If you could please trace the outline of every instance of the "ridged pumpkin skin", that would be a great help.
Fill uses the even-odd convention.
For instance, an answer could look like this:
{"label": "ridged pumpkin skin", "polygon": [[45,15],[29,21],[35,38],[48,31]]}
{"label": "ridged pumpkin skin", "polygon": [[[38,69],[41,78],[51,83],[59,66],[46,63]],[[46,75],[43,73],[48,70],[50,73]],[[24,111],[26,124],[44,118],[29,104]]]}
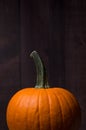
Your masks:
{"label": "ridged pumpkin skin", "polygon": [[79,127],[81,114],[79,105],[76,99],[71,93],[64,89],[60,88],[50,88],[46,89],[40,88],[42,89],[32,88],[25,88],[16,93],[12,98],[9,103],[7,109],[7,122],[9,130],[78,130]]}
{"label": "ridged pumpkin skin", "polygon": [[31,54],[34,60],[36,65],[37,75],[37,81],[35,87],[36,88],[25,88],[17,92],[11,99],[8,105],[7,110],[6,117],[7,123],[9,130],[78,130],[80,124],[81,114],[80,108],[78,102],[74,96],[68,91],[62,88],[57,87],[53,88],[50,88],[48,83],[46,74],[46,70],[43,63],[38,54],[35,50]]}

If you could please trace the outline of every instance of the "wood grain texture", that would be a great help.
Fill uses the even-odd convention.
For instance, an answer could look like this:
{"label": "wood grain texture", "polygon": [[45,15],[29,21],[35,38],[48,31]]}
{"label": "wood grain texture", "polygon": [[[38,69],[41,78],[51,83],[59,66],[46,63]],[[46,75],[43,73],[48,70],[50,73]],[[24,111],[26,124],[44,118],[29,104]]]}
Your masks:
{"label": "wood grain texture", "polygon": [[60,86],[69,90],[74,93],[78,100],[80,104],[82,111],[82,119],[81,130],[86,130],[86,124],[85,122],[86,118],[86,93],[85,95],[86,89],[85,85],[86,83],[86,0],[70,0],[72,1],[64,0],[60,1],[52,0],[34,0],[30,1],[26,0],[1,0],[0,3],[0,105],[0,130],[7,130],[5,118],[6,105],[7,105],[9,99],[15,92],[24,87],[30,86],[34,86],[36,78],[35,67],[32,59],[30,59],[29,55],[33,50],[37,50],[42,57],[45,63],[48,75],[50,86]]}

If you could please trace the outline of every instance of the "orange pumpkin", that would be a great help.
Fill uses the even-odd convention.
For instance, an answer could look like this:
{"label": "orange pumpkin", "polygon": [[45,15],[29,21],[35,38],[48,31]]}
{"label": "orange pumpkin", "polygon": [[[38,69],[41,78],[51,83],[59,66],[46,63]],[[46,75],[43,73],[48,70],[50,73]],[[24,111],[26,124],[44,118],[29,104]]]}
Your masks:
{"label": "orange pumpkin", "polygon": [[67,90],[66,89],[54,87],[55,88],[50,88],[47,81],[46,71],[42,61],[36,51],[33,51],[31,54],[35,62],[37,71],[37,83],[35,87],[36,88],[25,88],[17,92],[11,99],[8,105],[7,110],[6,117],[9,130],[78,130],[80,123],[81,117],[81,113],[79,104],[77,100],[74,95]]}

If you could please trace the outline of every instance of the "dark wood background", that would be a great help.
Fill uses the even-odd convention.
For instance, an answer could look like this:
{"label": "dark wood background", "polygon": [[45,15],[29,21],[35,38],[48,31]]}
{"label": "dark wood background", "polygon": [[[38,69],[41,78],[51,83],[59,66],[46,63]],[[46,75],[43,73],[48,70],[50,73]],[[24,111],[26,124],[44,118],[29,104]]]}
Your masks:
{"label": "dark wood background", "polygon": [[27,0],[0,0],[0,130],[7,130],[6,119],[6,109],[8,102],[14,93],[21,89],[25,87],[31,87],[35,85],[36,75],[35,69],[33,61],[29,56],[32,51],[35,50],[39,52],[45,63],[47,70],[49,82],[51,86],[59,86],[65,88],[74,93],[78,100],[80,104],[82,112],[82,117],[81,130],[86,130],[86,1],[84,0]]}

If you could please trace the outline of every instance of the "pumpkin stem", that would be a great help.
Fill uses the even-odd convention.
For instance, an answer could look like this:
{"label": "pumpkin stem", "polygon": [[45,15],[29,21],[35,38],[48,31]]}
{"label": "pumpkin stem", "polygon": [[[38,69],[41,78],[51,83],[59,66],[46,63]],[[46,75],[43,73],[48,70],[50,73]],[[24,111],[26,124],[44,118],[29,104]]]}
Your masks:
{"label": "pumpkin stem", "polygon": [[37,79],[35,88],[49,88],[49,87],[46,74],[46,70],[42,60],[39,56],[37,52],[35,51],[33,51],[30,55],[34,60],[36,68],[37,74]]}

